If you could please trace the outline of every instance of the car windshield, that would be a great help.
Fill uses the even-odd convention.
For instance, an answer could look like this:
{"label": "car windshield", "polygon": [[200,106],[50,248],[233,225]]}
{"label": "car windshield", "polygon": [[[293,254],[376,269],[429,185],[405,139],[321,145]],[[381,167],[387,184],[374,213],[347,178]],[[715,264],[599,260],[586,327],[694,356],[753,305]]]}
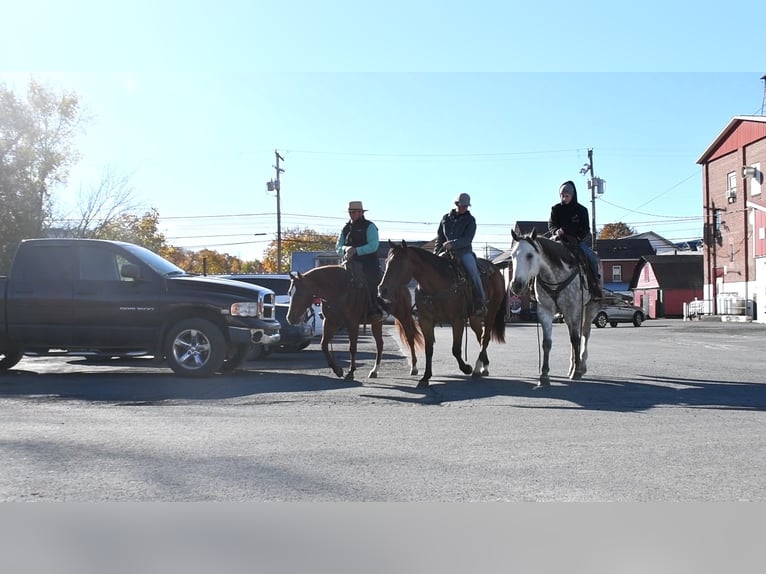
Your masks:
{"label": "car windshield", "polygon": [[179,267],[155,253],[141,246],[129,244],[124,244],[124,248],[159,274],[166,276],[188,275],[188,273]]}

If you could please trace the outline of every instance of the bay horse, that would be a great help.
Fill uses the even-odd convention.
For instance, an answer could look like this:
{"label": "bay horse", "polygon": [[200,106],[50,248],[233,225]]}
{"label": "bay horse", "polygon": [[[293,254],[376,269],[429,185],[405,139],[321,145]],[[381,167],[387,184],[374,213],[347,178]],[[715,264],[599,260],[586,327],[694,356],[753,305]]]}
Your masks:
{"label": "bay horse", "polygon": [[[417,386],[428,387],[432,372],[432,365],[435,323],[451,323],[453,335],[452,352],[463,374],[471,374],[475,377],[488,375],[489,361],[486,349],[491,339],[501,343],[505,343],[505,309],[508,296],[502,274],[491,262],[479,259],[479,269],[486,268],[489,273],[486,287],[488,302],[485,320],[472,312],[470,281],[466,274],[458,274],[456,264],[446,257],[438,256],[420,247],[408,246],[404,240],[399,246],[389,242],[390,249],[387,256],[384,275],[378,289],[380,298],[395,305],[402,288],[414,278],[418,285],[415,296],[419,327],[423,335],[426,361],[425,371]],[[460,350],[466,321],[474,332],[481,348],[473,369],[463,361]]]}
{"label": "bay horse", "polygon": [[549,357],[552,346],[552,321],[557,310],[562,313],[568,329],[571,348],[568,378],[572,380],[581,379],[587,372],[588,343],[594,317],[600,304],[592,299],[585,272],[576,256],[566,244],[539,236],[534,229],[530,234],[521,236],[512,231],[514,243],[511,250],[512,277],[511,290],[518,295],[533,281],[534,294],[537,301],[537,317],[543,331],[542,349],[543,358],[538,387],[550,387]]}
{"label": "bay horse", "polygon": [[[336,376],[343,377],[343,369],[336,363],[330,344],[337,331],[345,326],[348,334],[349,342],[350,367],[344,379],[353,380],[356,367],[356,357],[359,329],[361,324],[370,324],[376,347],[376,360],[367,378],[376,378],[382,357],[383,345],[382,329],[383,321],[371,322],[367,319],[369,300],[367,287],[355,284],[351,272],[341,265],[326,265],[314,268],[304,273],[291,273],[291,284],[289,290],[291,296],[287,314],[287,319],[290,324],[300,324],[301,317],[317,297],[321,299],[324,319],[321,341],[321,348],[330,368]],[[409,290],[400,294],[399,302],[388,310],[393,315],[400,338],[408,344],[410,351],[410,374],[414,375],[418,373],[415,347],[422,343],[422,336],[411,314],[411,304]]]}

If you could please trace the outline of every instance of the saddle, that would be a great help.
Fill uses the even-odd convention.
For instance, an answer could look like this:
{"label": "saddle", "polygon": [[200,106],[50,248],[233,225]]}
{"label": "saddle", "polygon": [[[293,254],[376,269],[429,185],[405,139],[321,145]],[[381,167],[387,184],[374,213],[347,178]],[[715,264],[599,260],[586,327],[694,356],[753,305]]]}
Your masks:
{"label": "saddle", "polygon": [[[464,293],[469,305],[468,311],[470,316],[484,310],[479,299],[479,294],[474,292],[475,290],[472,282],[460,260],[450,252],[444,252],[448,254],[448,258],[451,263],[457,278],[457,285]],[[479,276],[486,290],[488,286],[484,278],[490,276],[494,271],[494,265],[489,261],[475,257],[479,272]]]}
{"label": "saddle", "polygon": [[364,272],[364,268],[360,262],[352,260],[344,260],[341,264],[350,275],[350,283],[352,288],[364,289],[368,289],[368,282]]}
{"label": "saddle", "polygon": [[594,300],[601,300],[603,296],[599,280],[586,255],[576,238],[569,236],[565,236],[563,244],[567,246],[579,264],[581,272],[586,278],[591,295]]}
{"label": "saddle", "polygon": [[349,273],[350,279],[350,288],[363,290],[367,297],[369,319],[375,321],[383,319],[383,311],[386,309],[381,308],[377,299],[371,291],[371,287],[370,282],[367,277],[363,265],[359,262],[352,259],[350,260],[345,260],[340,264]]}

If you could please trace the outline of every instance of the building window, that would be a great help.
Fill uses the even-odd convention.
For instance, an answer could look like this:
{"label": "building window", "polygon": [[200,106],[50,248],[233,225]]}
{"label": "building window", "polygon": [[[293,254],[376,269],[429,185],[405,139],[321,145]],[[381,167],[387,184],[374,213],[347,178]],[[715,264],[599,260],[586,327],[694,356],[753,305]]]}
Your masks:
{"label": "building window", "polygon": [[727,175],[727,181],[726,198],[728,203],[733,203],[736,201],[737,193],[736,172],[729,172]]}
{"label": "building window", "polygon": [[622,282],[622,269],[621,265],[613,265],[612,268],[612,281],[615,282]]}

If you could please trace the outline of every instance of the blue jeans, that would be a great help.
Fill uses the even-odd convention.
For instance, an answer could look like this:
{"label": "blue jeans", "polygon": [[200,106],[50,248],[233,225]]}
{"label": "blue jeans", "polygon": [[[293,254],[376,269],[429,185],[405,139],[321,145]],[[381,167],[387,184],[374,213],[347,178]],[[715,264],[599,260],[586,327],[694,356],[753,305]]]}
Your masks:
{"label": "blue jeans", "polygon": [[460,255],[460,261],[472,280],[475,290],[480,296],[483,304],[487,304],[487,297],[482,283],[474,254],[470,251],[469,251]]}
{"label": "blue jeans", "polygon": [[580,246],[586,256],[595,277],[600,280],[601,279],[601,275],[599,271],[599,262],[598,258],[587,241],[581,241],[578,245]]}

